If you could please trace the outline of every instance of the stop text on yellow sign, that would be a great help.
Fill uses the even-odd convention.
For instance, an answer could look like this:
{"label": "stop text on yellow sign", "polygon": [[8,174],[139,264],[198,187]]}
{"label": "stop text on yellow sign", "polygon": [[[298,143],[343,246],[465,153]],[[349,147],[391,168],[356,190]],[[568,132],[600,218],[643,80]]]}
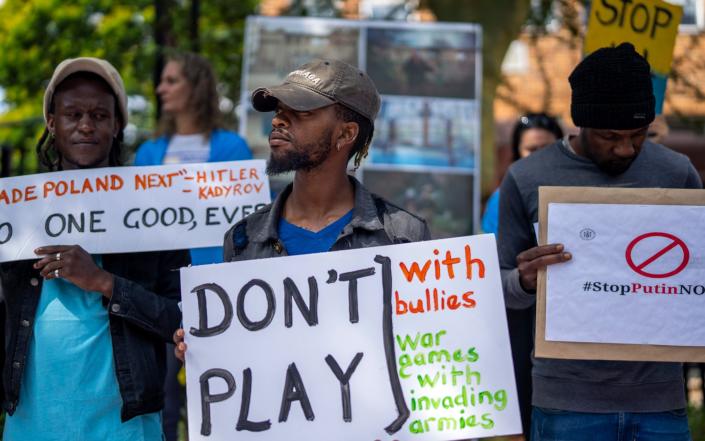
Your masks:
{"label": "stop text on yellow sign", "polygon": [[670,71],[676,37],[683,12],[682,7],[660,0],[595,0],[592,4],[592,8],[585,40],[584,52],[588,54],[602,47],[613,46],[625,42],[629,42],[633,44],[638,52],[645,56],[649,62],[653,72],[666,76]]}

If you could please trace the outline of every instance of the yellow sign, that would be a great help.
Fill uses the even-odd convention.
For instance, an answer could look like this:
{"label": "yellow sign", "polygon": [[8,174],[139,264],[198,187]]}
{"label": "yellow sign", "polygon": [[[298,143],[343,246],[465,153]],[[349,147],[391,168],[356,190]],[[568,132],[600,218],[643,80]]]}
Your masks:
{"label": "yellow sign", "polygon": [[585,43],[584,52],[588,54],[602,47],[614,46],[624,42],[630,42],[649,62],[653,72],[666,76],[670,72],[676,36],[683,12],[682,7],[659,0],[595,0],[592,4],[592,8]]}

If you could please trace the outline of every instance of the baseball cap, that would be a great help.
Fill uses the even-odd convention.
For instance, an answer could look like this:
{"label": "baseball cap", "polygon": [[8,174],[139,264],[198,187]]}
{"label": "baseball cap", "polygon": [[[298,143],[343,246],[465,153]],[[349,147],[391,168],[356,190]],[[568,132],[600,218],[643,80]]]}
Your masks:
{"label": "baseball cap", "polygon": [[63,61],[57,66],[45,91],[44,97],[43,110],[45,122],[48,120],[48,114],[54,94],[58,85],[70,75],[79,72],[87,72],[95,74],[102,78],[109,85],[116,97],[118,102],[118,109],[121,115],[122,129],[127,125],[127,97],[122,79],[116,69],[106,60],[90,57],[80,57],[82,58],[67,59]]}
{"label": "baseball cap", "polygon": [[251,96],[254,109],[261,112],[267,112],[275,109],[278,101],[297,111],[310,111],[338,103],[355,111],[373,122],[380,108],[380,99],[378,91],[369,76],[354,66],[341,61],[316,59],[301,66],[289,73],[281,85],[256,89]]}

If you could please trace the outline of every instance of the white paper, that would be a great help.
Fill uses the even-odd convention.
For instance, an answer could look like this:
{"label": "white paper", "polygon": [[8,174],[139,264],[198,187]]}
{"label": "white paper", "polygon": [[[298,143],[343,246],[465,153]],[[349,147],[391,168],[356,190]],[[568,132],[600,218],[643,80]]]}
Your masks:
{"label": "white paper", "polygon": [[548,243],[562,243],[573,256],[570,262],[548,266],[547,274],[546,319],[546,340],[555,341],[688,346],[705,346],[705,237],[702,232],[705,224],[705,206],[582,204],[550,203],[548,209]]}
{"label": "white paper", "polygon": [[270,201],[270,190],[263,159],[202,164],[188,164],[140,167],[122,167],[56,172],[0,179],[0,262],[36,258],[33,250],[39,246],[79,244],[90,253],[98,254],[196,248],[222,245],[223,235],[230,226]]}
{"label": "white paper", "polygon": [[[187,350],[186,367],[190,440],[345,440],[451,440],[519,433],[521,429],[494,236],[484,235],[471,237],[336,252],[193,267],[182,269],[182,292]],[[222,333],[212,336],[194,336],[188,331],[199,326],[198,286],[215,283],[227,292],[233,307],[233,319]],[[237,314],[237,300],[243,287],[255,278],[272,287],[275,306],[271,322],[261,330],[247,331]],[[211,404],[211,435],[202,435],[201,375],[214,367],[231,372],[236,385],[232,397]],[[285,326],[284,278],[290,277],[309,304],[309,277],[314,277],[318,292],[318,324],[310,327],[294,302],[291,328]],[[308,421],[298,400],[292,403],[287,421],[279,422],[286,372],[294,362],[303,382],[315,419]],[[324,359],[332,354],[344,373],[357,353],[364,354],[349,381],[351,422],[344,422],[340,384]],[[257,432],[236,429],[242,409],[245,372],[250,367],[252,383],[248,420],[272,423],[268,430]],[[267,317],[267,300],[262,288],[256,287],[243,296],[243,314],[256,322]],[[358,322],[351,323],[348,282],[340,282],[343,273],[371,268],[375,273],[358,279]],[[207,325],[216,326],[225,316],[223,304],[212,290],[205,290]],[[393,392],[393,381],[398,381],[410,414],[395,433],[384,431],[399,415]],[[384,311],[383,258],[391,259],[390,311]],[[414,261],[427,272],[423,283],[417,278],[407,282],[401,264],[410,270]],[[389,364],[386,360],[384,318],[390,318],[393,355]],[[227,383],[218,377],[208,380],[212,394],[227,392]],[[408,301],[432,304],[430,312],[409,313]],[[441,410],[418,410],[422,397],[430,404],[434,399]],[[418,375],[436,379],[436,387],[420,386]],[[443,410],[444,401],[453,400],[451,408]],[[449,266],[453,266],[454,278],[449,278]],[[418,346],[412,350],[406,336]],[[456,295],[452,310],[449,299]],[[441,350],[448,350],[449,362]],[[434,302],[433,289],[439,290]],[[416,356],[416,365],[408,365]],[[420,428],[425,433],[411,433]],[[465,255],[468,246],[470,261]],[[471,272],[468,280],[468,260]]]}

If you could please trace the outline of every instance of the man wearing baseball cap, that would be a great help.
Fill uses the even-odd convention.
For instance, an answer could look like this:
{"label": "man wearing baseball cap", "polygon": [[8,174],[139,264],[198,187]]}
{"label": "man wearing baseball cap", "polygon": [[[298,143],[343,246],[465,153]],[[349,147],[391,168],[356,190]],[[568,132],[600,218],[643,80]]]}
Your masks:
{"label": "man wearing baseball cap", "polygon": [[[5,412],[4,440],[106,440],[158,441],[163,438],[159,413],[163,405],[163,386],[165,370],[165,345],[182,319],[177,302],[180,296],[178,268],[189,264],[189,253],[185,251],[90,255],[80,246],[45,246],[34,250],[40,259],[0,264],[0,280],[6,301],[2,401]],[[68,59],[58,65],[46,90],[44,100],[45,130],[37,147],[41,163],[51,171],[120,166],[120,144],[127,119],[126,95],[120,75],[107,61],[93,58]]]}
{"label": "man wearing baseball cap", "polygon": [[341,61],[315,60],[292,71],[280,86],[256,89],[252,95],[253,108],[262,112],[274,111],[270,141],[271,154],[267,168],[269,175],[295,171],[294,181],[269,205],[236,224],[226,235],[224,246],[224,261],[230,261],[322,252],[417,241],[430,238],[430,234],[425,222],[368,191],[354,178],[347,174],[348,161],[353,158],[356,168],[367,154],[374,130],[374,121],[380,106],[379,94],[370,78],[357,68]]}
{"label": "man wearing baseball cap", "polygon": [[[224,261],[236,261],[361,248],[411,242],[430,239],[430,233],[424,221],[370,192],[359,182],[347,173],[348,161],[354,157],[355,167],[366,155],[374,132],[374,120],[380,108],[380,97],[371,79],[354,66],[336,60],[315,60],[301,66],[289,73],[282,85],[254,90],[252,97],[253,107],[260,112],[275,111],[269,140],[271,151],[267,171],[270,175],[294,171],[294,182],[280,193],[274,202],[252,214],[235,225],[225,234]],[[176,356],[182,360],[186,346],[183,340],[183,330],[179,329],[175,335]]]}
{"label": "man wearing baseball cap", "polygon": [[[628,42],[618,46],[599,49],[585,58],[569,76],[572,92],[571,114],[574,124],[580,128],[579,136],[564,139],[512,165],[501,186],[498,244],[505,298],[508,308],[521,309],[534,305],[538,269],[572,259],[571,253],[560,244],[537,245],[533,227],[538,218],[538,187],[543,186],[586,186],[652,188],[702,188],[701,180],[687,157],[646,140],[649,125],[654,119],[655,104],[648,62]],[[689,440],[682,366],[678,363],[587,361],[533,358],[532,440]]]}

